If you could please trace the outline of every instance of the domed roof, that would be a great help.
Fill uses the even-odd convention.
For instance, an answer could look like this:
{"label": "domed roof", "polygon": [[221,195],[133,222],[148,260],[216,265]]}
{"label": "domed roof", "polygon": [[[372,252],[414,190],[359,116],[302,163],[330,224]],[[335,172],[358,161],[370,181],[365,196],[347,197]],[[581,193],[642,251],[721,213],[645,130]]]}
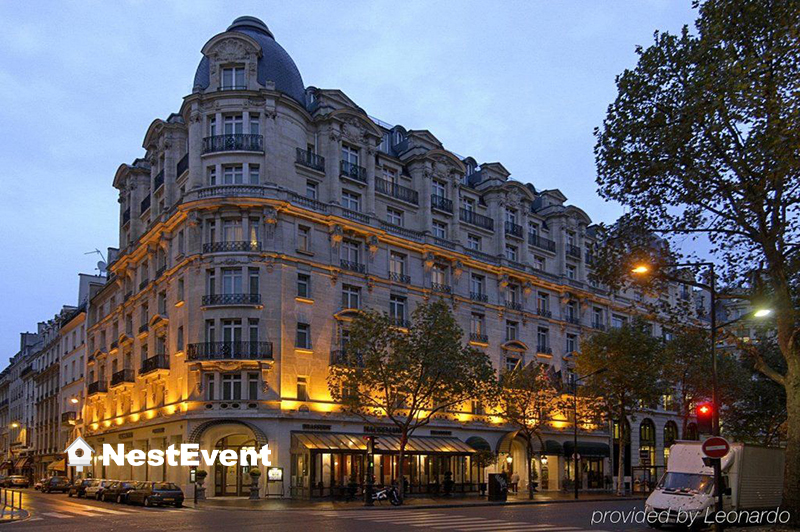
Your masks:
{"label": "domed roof", "polygon": [[[257,80],[262,85],[269,81],[274,82],[276,90],[285,93],[304,105],[305,99],[305,87],[300,73],[294,62],[287,52],[276,42],[273,35],[264,22],[255,17],[249,16],[238,17],[226,30],[245,34],[254,39],[261,46],[262,54],[258,61],[257,72]],[[194,88],[203,90],[207,88],[210,82],[209,67],[209,61],[207,57],[203,57],[196,71],[194,82]]]}

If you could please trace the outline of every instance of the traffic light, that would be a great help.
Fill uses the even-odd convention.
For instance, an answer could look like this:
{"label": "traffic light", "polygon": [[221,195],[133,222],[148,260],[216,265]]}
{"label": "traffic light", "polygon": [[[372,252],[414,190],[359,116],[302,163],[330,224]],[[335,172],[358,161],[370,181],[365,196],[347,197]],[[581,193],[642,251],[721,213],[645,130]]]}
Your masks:
{"label": "traffic light", "polygon": [[712,432],[713,404],[707,402],[698,404],[696,408],[696,413],[698,432],[702,434],[711,434]]}

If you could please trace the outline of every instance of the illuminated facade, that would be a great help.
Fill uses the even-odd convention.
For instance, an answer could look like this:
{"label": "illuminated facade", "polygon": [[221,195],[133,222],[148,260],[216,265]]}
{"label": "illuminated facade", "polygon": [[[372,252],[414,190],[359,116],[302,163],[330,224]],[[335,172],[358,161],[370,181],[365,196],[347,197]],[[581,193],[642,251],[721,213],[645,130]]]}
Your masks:
{"label": "illuminated facade", "polygon": [[[622,324],[642,303],[636,293],[614,295],[588,281],[595,235],[590,218],[555,189],[541,190],[511,179],[503,165],[458,157],[427,130],[409,130],[371,118],[341,91],[305,87],[297,67],[261,21],[244,16],[205,44],[192,89],[178,112],[154,121],[144,137],[145,156],[119,168],[114,179],[120,202],[120,248],[111,252],[108,281],[92,298],[88,308],[83,433],[90,444],[117,443],[144,450],[195,441],[205,448],[254,446],[269,441],[275,464],[285,470],[283,484],[269,486],[270,493],[298,496],[334,495],[352,477],[363,479],[363,422],[343,417],[331,401],[326,380],[329,365],[336,363],[354,311],[364,307],[387,310],[402,326],[417,303],[440,296],[451,303],[469,342],[488,353],[498,369],[540,361],[570,379],[570,359],[586,333]],[[503,425],[475,403],[420,431],[410,461],[412,486],[439,485],[449,470],[464,490],[475,489],[481,472],[471,463],[470,448],[486,448],[503,452],[499,468],[517,468],[525,486],[524,448]],[[560,489],[567,472],[571,423],[555,422],[536,463],[543,489]],[[608,432],[581,431],[585,488],[602,489],[610,472]],[[171,480],[191,493],[188,471],[178,468],[97,466],[92,473],[98,477]],[[246,469],[216,466],[208,478],[208,495],[240,495],[248,492]],[[652,448],[663,448],[664,427],[673,414],[659,406],[648,415],[655,423]],[[390,431],[376,472],[379,482],[395,478]],[[677,287],[664,298],[681,298]]]}

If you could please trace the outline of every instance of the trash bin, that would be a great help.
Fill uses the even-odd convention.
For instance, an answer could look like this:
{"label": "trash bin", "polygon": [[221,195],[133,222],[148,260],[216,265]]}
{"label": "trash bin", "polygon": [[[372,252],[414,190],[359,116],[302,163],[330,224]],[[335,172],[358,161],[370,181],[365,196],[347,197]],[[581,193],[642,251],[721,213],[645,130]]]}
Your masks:
{"label": "trash bin", "polygon": [[489,474],[488,497],[488,501],[507,501],[508,485],[505,474]]}

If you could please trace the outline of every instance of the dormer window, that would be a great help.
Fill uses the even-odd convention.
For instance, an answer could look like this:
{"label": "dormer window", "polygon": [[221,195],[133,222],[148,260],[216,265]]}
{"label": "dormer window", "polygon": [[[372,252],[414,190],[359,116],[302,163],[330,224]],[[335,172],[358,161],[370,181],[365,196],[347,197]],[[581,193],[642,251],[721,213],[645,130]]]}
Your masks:
{"label": "dormer window", "polygon": [[394,132],[394,145],[396,145],[400,144],[403,140],[403,134],[400,130]]}
{"label": "dormer window", "polygon": [[222,73],[221,90],[239,90],[246,89],[244,73],[244,67],[242,66],[226,67],[222,69]]}

